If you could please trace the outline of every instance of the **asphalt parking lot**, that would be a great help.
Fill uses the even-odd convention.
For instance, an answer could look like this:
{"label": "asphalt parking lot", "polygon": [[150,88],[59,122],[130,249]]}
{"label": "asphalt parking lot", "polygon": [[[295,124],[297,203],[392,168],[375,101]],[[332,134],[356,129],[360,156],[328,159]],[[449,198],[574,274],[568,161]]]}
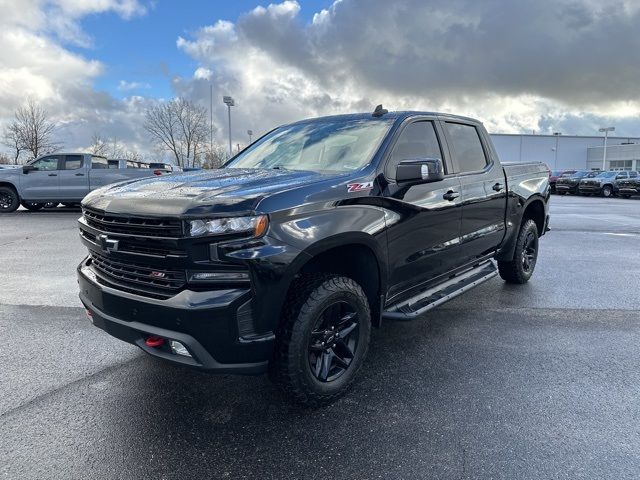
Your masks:
{"label": "asphalt parking lot", "polygon": [[536,273],[529,285],[514,287],[495,279],[410,323],[387,323],[374,333],[367,363],[350,394],[329,407],[312,411],[292,405],[263,377],[212,376],[164,364],[90,326],[76,296],[75,267],[85,254],[74,226],[80,211],[18,212],[0,217],[0,477],[9,479],[172,478],[386,478],[638,478],[640,467],[640,315],[640,200],[552,197],[552,231],[543,239]]}

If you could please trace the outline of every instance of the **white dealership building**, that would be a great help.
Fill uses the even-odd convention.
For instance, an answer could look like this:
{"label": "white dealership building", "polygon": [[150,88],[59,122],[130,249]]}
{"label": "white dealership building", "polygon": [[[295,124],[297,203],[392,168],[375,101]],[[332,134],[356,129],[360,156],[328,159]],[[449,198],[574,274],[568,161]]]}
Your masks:
{"label": "white dealership building", "polygon": [[[492,134],[491,137],[501,160],[505,162],[516,162],[539,161],[546,163],[551,170],[579,169],[583,170],[602,169],[604,146],[604,136],[541,135],[529,134]],[[640,137],[625,137],[609,136],[607,143],[607,170],[640,170]]]}

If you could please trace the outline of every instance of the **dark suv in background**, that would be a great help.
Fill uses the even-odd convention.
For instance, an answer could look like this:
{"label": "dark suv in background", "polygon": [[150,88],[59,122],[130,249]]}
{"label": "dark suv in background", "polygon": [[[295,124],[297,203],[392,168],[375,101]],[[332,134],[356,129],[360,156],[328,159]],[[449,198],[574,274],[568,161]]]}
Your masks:
{"label": "dark suv in background", "polygon": [[556,183],[559,177],[563,176],[564,175],[570,175],[576,173],[576,170],[557,170],[553,171],[550,171],[549,177],[549,181],[550,189],[551,193],[556,193]]}
{"label": "dark suv in background", "polygon": [[624,198],[629,198],[633,195],[640,195],[640,173],[633,171],[628,172],[619,172],[619,179],[617,175],[614,187],[614,193]]}
{"label": "dark suv in background", "polygon": [[578,194],[579,185],[581,180],[587,178],[595,178],[601,171],[578,170],[571,174],[563,174],[556,180],[556,192],[561,195],[568,193],[574,194]]}

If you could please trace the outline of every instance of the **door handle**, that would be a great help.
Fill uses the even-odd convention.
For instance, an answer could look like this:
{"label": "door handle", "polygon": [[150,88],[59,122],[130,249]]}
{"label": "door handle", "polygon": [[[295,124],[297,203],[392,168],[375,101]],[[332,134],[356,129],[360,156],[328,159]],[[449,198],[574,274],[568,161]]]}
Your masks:
{"label": "door handle", "polygon": [[84,174],[82,173],[76,173],[75,176],[84,176]]}
{"label": "door handle", "polygon": [[492,188],[493,190],[497,192],[501,191],[504,187],[501,183],[495,183]]}
{"label": "door handle", "polygon": [[447,200],[452,201],[459,197],[461,195],[457,192],[452,190],[450,190],[443,194],[443,199]]}
{"label": "door handle", "polygon": [[49,174],[48,175],[48,176],[53,177],[53,176],[57,176],[57,174],[51,173]]}

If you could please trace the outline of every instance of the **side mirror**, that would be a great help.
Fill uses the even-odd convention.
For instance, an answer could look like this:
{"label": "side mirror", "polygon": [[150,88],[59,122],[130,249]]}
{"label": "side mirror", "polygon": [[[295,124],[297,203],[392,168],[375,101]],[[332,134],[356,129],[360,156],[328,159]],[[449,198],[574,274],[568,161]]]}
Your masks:
{"label": "side mirror", "polygon": [[414,158],[402,160],[397,166],[396,173],[396,181],[399,183],[428,183],[444,180],[444,170],[442,160],[437,158]]}
{"label": "side mirror", "polygon": [[32,165],[24,165],[22,168],[22,170],[24,174],[28,174],[30,171],[34,171],[38,169]]}

